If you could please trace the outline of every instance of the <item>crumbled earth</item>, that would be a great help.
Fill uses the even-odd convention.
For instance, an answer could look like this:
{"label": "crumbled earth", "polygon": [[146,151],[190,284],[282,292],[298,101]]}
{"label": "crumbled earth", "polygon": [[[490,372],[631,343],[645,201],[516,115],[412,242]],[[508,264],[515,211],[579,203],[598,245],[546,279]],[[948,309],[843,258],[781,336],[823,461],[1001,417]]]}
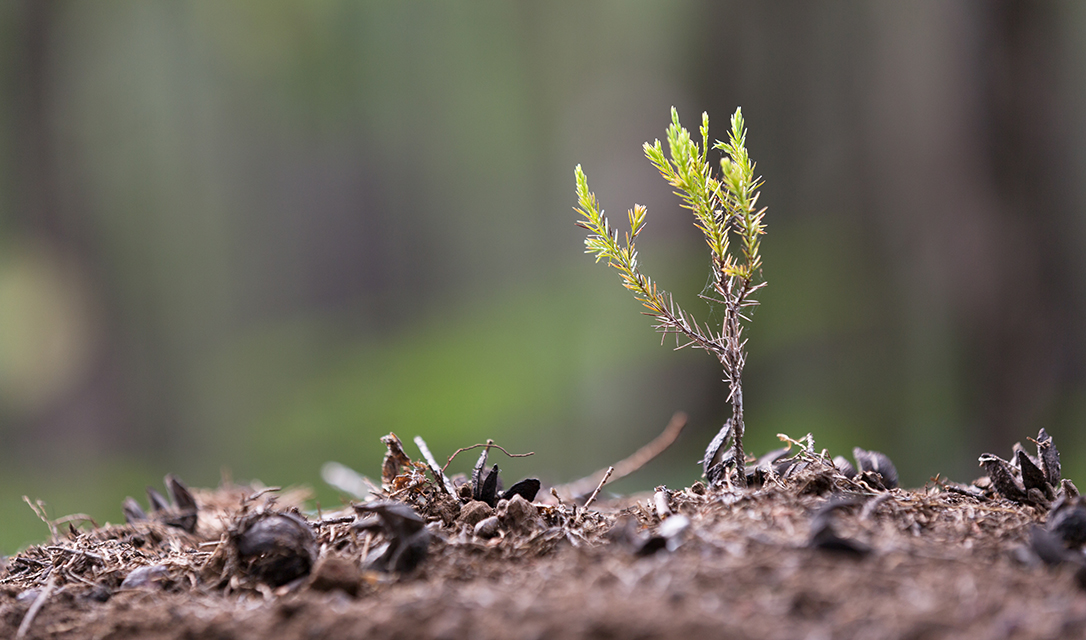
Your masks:
{"label": "crumbled earth", "polygon": [[382,638],[810,638],[917,639],[1086,638],[1086,595],[1078,562],[1042,562],[1029,543],[1034,527],[1046,523],[1048,505],[1021,503],[944,483],[913,490],[875,488],[816,460],[789,478],[770,476],[760,488],[693,487],[582,507],[548,496],[530,501],[511,493],[491,507],[460,486],[456,497],[409,461],[392,468],[383,500],[338,513],[304,514],[301,494],[234,486],[190,493],[199,507],[196,527],[182,528],[176,504],[129,523],[78,530],[65,523],[50,542],[9,557],[0,579],[0,637],[145,639]]}

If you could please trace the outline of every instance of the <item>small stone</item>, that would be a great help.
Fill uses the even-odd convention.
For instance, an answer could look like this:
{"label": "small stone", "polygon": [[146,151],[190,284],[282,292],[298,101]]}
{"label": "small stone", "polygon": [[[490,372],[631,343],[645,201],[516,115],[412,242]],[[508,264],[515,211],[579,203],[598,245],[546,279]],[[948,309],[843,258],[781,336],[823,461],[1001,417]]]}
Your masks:
{"label": "small stone", "polygon": [[168,571],[166,566],[162,565],[155,565],[151,566],[143,566],[136,569],[129,573],[120,585],[120,589],[129,589],[156,588],[161,587],[164,582],[168,580]]}
{"label": "small stone", "polygon": [[475,525],[474,530],[475,535],[481,538],[487,539],[495,537],[499,534],[501,523],[499,519],[495,516],[490,516],[480,521]]}
{"label": "small stone", "polygon": [[680,514],[674,514],[663,521],[657,528],[657,535],[670,540],[680,538],[690,526],[690,521],[687,517]]}
{"label": "small stone", "polygon": [[474,500],[461,507],[460,514],[457,521],[471,527],[473,527],[483,520],[495,514],[494,510],[484,502]]}
{"label": "small stone", "polygon": [[336,590],[342,591],[353,597],[357,596],[362,582],[361,571],[353,562],[343,558],[328,556],[319,561],[313,570],[310,585],[313,590],[323,592],[328,592]]}
{"label": "small stone", "polygon": [[538,516],[538,509],[520,495],[514,495],[511,499],[501,501],[497,510],[497,516],[506,527],[516,529],[528,529]]}
{"label": "small stone", "polygon": [[96,584],[91,590],[84,595],[85,599],[93,602],[102,603],[106,602],[111,598],[112,594],[109,588],[101,584]]}

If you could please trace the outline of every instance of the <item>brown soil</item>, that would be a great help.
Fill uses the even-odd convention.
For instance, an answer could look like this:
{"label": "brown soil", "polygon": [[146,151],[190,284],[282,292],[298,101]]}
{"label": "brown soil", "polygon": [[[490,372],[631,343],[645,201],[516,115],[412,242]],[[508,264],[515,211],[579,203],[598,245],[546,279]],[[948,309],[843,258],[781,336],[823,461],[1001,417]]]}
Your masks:
{"label": "brown soil", "polygon": [[[52,541],[8,558],[0,582],[0,638],[55,638],[149,639],[487,638],[1077,638],[1086,637],[1086,596],[1071,564],[1047,567],[1027,547],[1031,525],[1043,524],[1047,509],[956,492],[938,484],[917,490],[878,491],[822,466],[815,465],[787,480],[771,479],[758,489],[709,491],[699,485],[680,491],[644,495],[618,503],[583,507],[539,501],[524,511],[503,503],[491,539],[478,536],[470,520],[492,513],[478,504],[468,509],[429,482],[401,487],[399,494],[429,521],[429,553],[416,567],[376,572],[365,563],[397,532],[356,527],[354,511],[307,518],[314,540],[293,546],[289,540],[266,556],[279,563],[303,558],[302,577],[275,587],[260,559],[240,554],[242,529],[298,505],[299,496],[232,487],[194,494],[201,511],[194,533],[186,533],[165,511],[134,524],[61,532]],[[290,538],[297,517],[268,530]],[[672,511],[664,527],[658,511]]]}

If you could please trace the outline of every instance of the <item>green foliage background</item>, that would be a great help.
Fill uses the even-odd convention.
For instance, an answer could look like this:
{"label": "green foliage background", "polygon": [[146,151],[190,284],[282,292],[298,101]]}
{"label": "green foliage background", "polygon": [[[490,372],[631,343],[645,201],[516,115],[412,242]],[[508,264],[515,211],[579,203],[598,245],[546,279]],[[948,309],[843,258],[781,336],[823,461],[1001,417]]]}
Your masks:
{"label": "green foliage background", "polygon": [[768,287],[752,324],[745,380],[748,452],[773,447],[776,433],[814,433],[818,444],[845,454],[856,444],[890,453],[908,484],[921,484],[937,472],[968,481],[982,449],[1002,453],[1044,425],[1060,445],[1069,477],[1082,478],[1086,408],[1086,278],[1083,176],[1086,144],[1086,14],[1078,4],[755,2],[112,2],[25,0],[0,4],[0,551],[8,553],[47,534],[20,496],[44,499],[54,517],[78,511],[116,523],[122,501],[172,471],[194,486],[215,485],[223,473],[276,485],[308,483],[326,508],[341,499],[318,479],[320,464],[331,459],[376,476],[383,434],[424,435],[437,457],[487,438],[536,457],[500,462],[510,476],[569,481],[612,463],[653,437],[680,408],[692,418],[678,445],[615,491],[692,482],[701,450],[729,412],[718,366],[705,356],[663,348],[636,304],[583,254],[568,172],[581,162],[603,203],[643,203],[650,213],[639,247],[645,269],[691,311],[708,277],[703,240],[643,155],[640,143],[663,136],[671,104],[691,116],[707,110],[718,126],[741,104],[771,217],[762,250]]}

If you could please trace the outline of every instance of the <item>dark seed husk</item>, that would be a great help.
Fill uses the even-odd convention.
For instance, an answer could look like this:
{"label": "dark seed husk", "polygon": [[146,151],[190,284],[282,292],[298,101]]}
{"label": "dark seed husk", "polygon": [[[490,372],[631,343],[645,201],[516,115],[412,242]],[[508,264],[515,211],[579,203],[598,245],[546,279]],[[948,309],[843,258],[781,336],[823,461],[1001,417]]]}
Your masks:
{"label": "dark seed husk", "polygon": [[510,499],[516,495],[523,497],[526,501],[530,502],[534,501],[541,485],[540,480],[533,478],[527,478],[516,483],[507,490],[503,491],[500,497],[502,499]]}
{"label": "dark seed husk", "polygon": [[898,487],[898,474],[895,467],[887,455],[877,451],[869,451],[855,446],[853,453],[861,473],[866,472],[875,472],[881,476],[883,486],[888,489],[892,489]]}
{"label": "dark seed husk", "polygon": [[1030,489],[1036,489],[1043,494],[1048,494],[1052,492],[1046,481],[1045,474],[1023,450],[1019,449],[1016,453],[1016,462],[1020,471],[1024,488],[1028,491]]}
{"label": "dark seed husk", "polygon": [[488,455],[488,447],[484,447],[472,472],[472,499],[481,501],[481,493],[484,480],[484,469],[485,471]]}
{"label": "dark seed husk", "polygon": [[843,456],[835,456],[833,459],[834,467],[843,475],[848,478],[853,478],[857,476],[857,472],[854,466]]}
{"label": "dark seed husk", "polygon": [[126,497],[122,505],[122,511],[125,518],[125,522],[130,524],[136,522],[147,520],[146,514],[136,500],[130,497]]}
{"label": "dark seed husk", "polygon": [[729,417],[710,443],[706,450],[702,461],[704,474],[712,487],[722,483],[725,469],[728,465],[725,456],[726,445],[731,438],[732,430],[732,421]]}
{"label": "dark seed husk", "polygon": [[1086,505],[1082,505],[1078,500],[1071,504],[1064,504],[1056,508],[1050,513],[1046,527],[1051,532],[1059,537],[1067,547],[1079,547],[1086,543]]}
{"label": "dark seed husk", "polygon": [[992,454],[982,454],[979,459],[980,464],[985,470],[995,489],[1005,498],[1019,502],[1025,502],[1028,497],[1026,491],[1019,481],[1014,476],[1013,468],[1008,462]]}
{"label": "dark seed husk", "polygon": [[1046,564],[1050,566],[1056,566],[1067,560],[1070,555],[1057,534],[1046,530],[1038,526],[1032,526],[1029,532],[1029,546],[1038,557]]}
{"label": "dark seed husk", "polygon": [[272,586],[280,586],[308,574],[317,558],[317,551],[314,533],[308,522],[301,517],[292,513],[265,513],[256,513],[242,522],[238,530],[232,537],[239,558],[246,573]]}
{"label": "dark seed husk", "polygon": [[865,544],[856,540],[840,536],[833,527],[833,519],[837,511],[858,505],[861,501],[850,499],[836,499],[828,502],[812,516],[810,536],[808,543],[809,547],[856,559],[860,559],[871,553],[871,548]]}
{"label": "dark seed husk", "polygon": [[487,474],[483,482],[475,499],[485,502],[492,507],[496,506],[498,498],[499,482],[499,466],[495,464]]}
{"label": "dark seed husk", "polygon": [[388,539],[388,543],[379,548],[369,561],[369,568],[380,571],[409,572],[418,566],[427,557],[431,536],[425,527],[425,520],[406,504],[394,501],[382,501],[371,503],[352,505],[356,512],[376,514],[381,520],[383,532]]}
{"label": "dark seed husk", "polygon": [[165,484],[174,504],[178,509],[196,511],[198,507],[194,497],[187,487],[176,476],[169,474],[164,478]]}
{"label": "dark seed husk", "polygon": [[169,501],[160,493],[152,487],[148,486],[146,490],[150,503],[151,511],[161,511],[169,509]]}
{"label": "dark seed husk", "polygon": [[1060,483],[1061,475],[1061,469],[1059,453],[1055,446],[1051,436],[1042,428],[1039,432],[1037,440],[1038,448],[1038,457],[1047,482],[1054,487]]}

